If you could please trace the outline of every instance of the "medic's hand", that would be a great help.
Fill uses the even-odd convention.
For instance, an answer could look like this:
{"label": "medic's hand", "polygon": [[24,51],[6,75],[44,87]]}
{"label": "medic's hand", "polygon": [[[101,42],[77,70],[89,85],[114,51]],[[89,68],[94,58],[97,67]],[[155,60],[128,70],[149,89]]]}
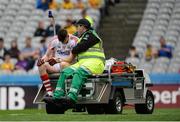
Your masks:
{"label": "medic's hand", "polygon": [[45,59],[39,58],[37,62],[37,65],[38,67],[45,63],[44,60]]}

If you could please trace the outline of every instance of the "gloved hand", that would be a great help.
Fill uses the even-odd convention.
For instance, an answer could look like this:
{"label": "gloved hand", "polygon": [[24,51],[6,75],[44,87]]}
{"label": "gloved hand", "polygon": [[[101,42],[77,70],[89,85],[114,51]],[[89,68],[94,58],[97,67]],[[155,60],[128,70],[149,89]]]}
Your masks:
{"label": "gloved hand", "polygon": [[52,58],[48,60],[49,64],[52,66],[57,63],[58,63],[56,59],[54,58]]}
{"label": "gloved hand", "polygon": [[45,59],[39,58],[37,62],[37,65],[38,67],[45,63],[44,60]]}

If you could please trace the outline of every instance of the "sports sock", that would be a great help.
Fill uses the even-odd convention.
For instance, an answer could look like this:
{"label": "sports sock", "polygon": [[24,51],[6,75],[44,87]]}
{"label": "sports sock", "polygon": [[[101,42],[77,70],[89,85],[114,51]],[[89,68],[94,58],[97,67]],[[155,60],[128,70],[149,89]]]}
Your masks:
{"label": "sports sock", "polygon": [[41,80],[43,81],[43,84],[45,88],[48,95],[52,96],[53,92],[50,81],[48,75],[49,74],[45,74],[41,76]]}

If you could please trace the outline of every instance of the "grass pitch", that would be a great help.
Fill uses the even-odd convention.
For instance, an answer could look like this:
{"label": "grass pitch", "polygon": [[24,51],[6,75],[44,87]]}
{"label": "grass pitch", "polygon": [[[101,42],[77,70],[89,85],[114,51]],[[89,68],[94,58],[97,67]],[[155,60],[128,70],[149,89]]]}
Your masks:
{"label": "grass pitch", "polygon": [[77,112],[71,112],[71,110],[67,111],[65,114],[61,115],[55,114],[57,115],[50,115],[46,114],[45,110],[29,109],[25,109],[27,110],[20,110],[4,111],[0,111],[0,121],[180,121],[180,109],[155,109],[154,113],[149,115],[144,115],[136,114],[134,110],[135,109],[124,109],[122,114],[114,115],[109,114],[95,115],[88,115],[87,112],[75,113]]}

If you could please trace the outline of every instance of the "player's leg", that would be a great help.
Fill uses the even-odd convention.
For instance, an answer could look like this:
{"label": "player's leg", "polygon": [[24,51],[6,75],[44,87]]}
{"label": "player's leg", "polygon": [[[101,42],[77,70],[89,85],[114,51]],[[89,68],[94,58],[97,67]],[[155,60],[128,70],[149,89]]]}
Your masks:
{"label": "player's leg", "polygon": [[53,90],[51,86],[50,80],[48,74],[49,73],[60,72],[60,69],[58,72],[58,68],[55,68],[55,67],[48,64],[49,63],[46,63],[42,64],[42,65],[38,67],[40,76],[43,84],[45,88],[48,95],[52,96],[53,92]]}
{"label": "player's leg", "polygon": [[48,64],[50,63],[45,63],[38,67],[40,76],[41,76],[41,80],[43,81],[43,84],[46,90],[48,95],[52,96],[53,92],[49,78],[48,73],[59,73],[60,71],[61,70],[65,67],[69,66],[71,64],[64,62],[63,62],[60,64],[58,63],[52,66]]}

